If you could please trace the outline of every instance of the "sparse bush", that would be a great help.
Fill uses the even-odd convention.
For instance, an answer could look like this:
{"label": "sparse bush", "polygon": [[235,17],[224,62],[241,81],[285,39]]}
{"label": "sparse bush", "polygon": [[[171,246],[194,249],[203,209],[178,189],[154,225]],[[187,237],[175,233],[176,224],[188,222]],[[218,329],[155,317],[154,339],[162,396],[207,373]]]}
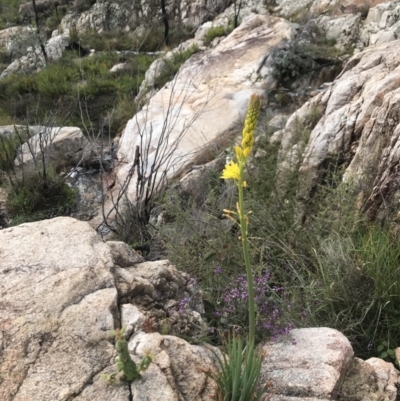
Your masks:
{"label": "sparse bush", "polygon": [[25,222],[40,220],[61,215],[65,213],[67,207],[71,207],[75,199],[75,193],[65,182],[63,178],[48,169],[48,173],[45,178],[41,171],[35,171],[25,172],[24,177],[14,180],[13,184],[9,190],[6,206],[8,212],[13,219],[12,224],[15,225]]}
{"label": "sparse bush", "polygon": [[14,136],[0,136],[0,171],[6,171],[10,170],[13,166],[16,153],[17,144]]}
{"label": "sparse bush", "polygon": [[311,70],[316,66],[313,55],[309,51],[305,43],[294,39],[293,41],[286,43],[283,47],[274,49],[271,54],[273,69],[273,75],[279,82],[283,82],[291,80],[300,76]]}
{"label": "sparse bush", "polygon": [[217,37],[225,36],[225,35],[229,34],[232,29],[228,29],[223,26],[214,26],[209,29],[204,37],[203,41],[206,46],[210,45],[211,42]]}
{"label": "sparse bush", "polygon": [[[113,74],[108,71],[115,64],[121,61],[121,57],[116,52],[96,55],[90,58],[74,59],[66,55],[61,59],[48,65],[46,69],[32,75],[11,75],[0,81],[0,105],[3,112],[16,122],[34,124],[38,120],[43,120],[50,107],[54,108],[55,103],[65,105],[64,114],[71,114],[71,124],[84,128],[84,124],[88,125],[90,120],[93,127],[97,132],[114,109],[120,109],[119,113],[114,114],[111,128],[121,127],[126,120],[126,114],[120,122],[117,117],[122,116],[120,103],[127,105],[127,99],[132,99],[137,94],[145,73],[154,58],[146,55],[136,55],[122,58],[122,60],[128,62],[131,67]],[[82,123],[82,113],[79,104],[84,104],[85,111]],[[114,136],[118,131],[113,130],[109,133]]]}

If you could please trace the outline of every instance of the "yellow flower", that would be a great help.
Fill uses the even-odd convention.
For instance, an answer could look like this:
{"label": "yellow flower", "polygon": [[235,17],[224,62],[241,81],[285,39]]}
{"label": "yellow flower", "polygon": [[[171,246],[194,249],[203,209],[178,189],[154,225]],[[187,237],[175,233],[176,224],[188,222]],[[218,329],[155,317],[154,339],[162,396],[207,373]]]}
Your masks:
{"label": "yellow flower", "polygon": [[243,153],[246,158],[251,154],[252,148],[253,147],[248,147],[244,149],[243,152]]}
{"label": "yellow flower", "polygon": [[228,164],[226,165],[224,170],[223,171],[221,178],[226,179],[230,179],[239,180],[239,165],[236,163],[232,161]]}
{"label": "yellow flower", "polygon": [[242,148],[240,146],[236,146],[235,149],[236,157],[238,161],[240,161],[243,155]]}
{"label": "yellow flower", "polygon": [[243,132],[243,138],[245,138],[247,134],[253,134],[260,112],[261,104],[261,100],[259,96],[255,94],[253,94],[250,99],[249,107],[248,110],[245,121]]}

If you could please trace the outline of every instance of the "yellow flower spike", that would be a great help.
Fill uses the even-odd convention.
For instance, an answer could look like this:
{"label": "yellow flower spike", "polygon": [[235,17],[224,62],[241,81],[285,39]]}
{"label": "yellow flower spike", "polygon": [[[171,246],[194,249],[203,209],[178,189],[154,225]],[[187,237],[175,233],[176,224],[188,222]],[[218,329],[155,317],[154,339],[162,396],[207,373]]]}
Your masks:
{"label": "yellow flower spike", "polygon": [[240,161],[241,160],[243,155],[242,148],[238,146],[236,146],[235,149],[236,156],[238,161]]}
{"label": "yellow flower spike", "polygon": [[242,243],[243,255],[247,273],[248,291],[249,323],[249,342],[254,348],[255,330],[255,324],[256,310],[254,302],[254,292],[253,275],[250,261],[248,235],[249,216],[250,212],[246,213],[244,203],[244,190],[247,186],[247,182],[244,179],[244,174],[247,158],[251,153],[254,142],[254,132],[260,112],[261,104],[261,98],[257,95],[252,95],[250,101],[242,133],[242,137],[240,146],[236,146],[235,150],[237,161],[226,165],[221,178],[228,179],[234,179],[238,189],[238,201],[236,204],[237,213],[229,210],[224,210],[224,216],[238,224],[241,230],[241,234],[238,238]]}
{"label": "yellow flower spike", "polygon": [[227,214],[238,214],[234,211],[232,211],[228,209],[223,209],[223,212]]}
{"label": "yellow flower spike", "polygon": [[239,180],[239,165],[236,163],[232,161],[230,163],[226,165],[221,176],[221,178],[226,179],[230,179]]}
{"label": "yellow flower spike", "polygon": [[253,147],[248,147],[243,150],[243,154],[246,158],[251,154],[252,148]]}

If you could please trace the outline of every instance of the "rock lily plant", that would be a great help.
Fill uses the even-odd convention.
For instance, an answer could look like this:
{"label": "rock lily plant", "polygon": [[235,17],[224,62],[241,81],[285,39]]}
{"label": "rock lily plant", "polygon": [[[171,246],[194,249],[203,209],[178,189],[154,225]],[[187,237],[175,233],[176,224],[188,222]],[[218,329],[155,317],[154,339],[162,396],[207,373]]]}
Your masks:
{"label": "rock lily plant", "polygon": [[238,188],[239,199],[236,205],[236,211],[224,209],[224,216],[232,220],[241,227],[241,240],[244,259],[247,273],[248,294],[249,330],[248,341],[244,349],[242,339],[234,333],[227,340],[227,356],[223,355],[222,359],[217,356],[221,370],[215,377],[218,388],[217,396],[219,401],[256,401],[260,400],[266,388],[259,388],[262,357],[255,350],[255,310],[253,276],[250,262],[248,242],[248,230],[249,220],[248,216],[251,212],[245,212],[244,203],[244,188],[248,185],[244,179],[244,172],[247,160],[251,153],[254,143],[254,131],[260,114],[261,98],[253,93],[251,97],[242,135],[241,144],[235,147],[236,161],[232,161],[225,166],[221,178],[234,180]]}

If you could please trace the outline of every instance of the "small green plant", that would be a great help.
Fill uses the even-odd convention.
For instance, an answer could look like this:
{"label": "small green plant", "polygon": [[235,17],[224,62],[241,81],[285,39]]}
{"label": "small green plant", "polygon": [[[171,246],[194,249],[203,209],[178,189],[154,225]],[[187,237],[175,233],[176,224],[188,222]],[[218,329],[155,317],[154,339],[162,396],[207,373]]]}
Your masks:
{"label": "small green plant", "polygon": [[47,167],[46,176],[40,171],[26,171],[23,176],[12,181],[7,198],[6,207],[13,220],[12,224],[15,225],[25,222],[35,221],[62,215],[65,213],[66,208],[73,206],[75,199],[75,191],[66,184],[64,179]]}
{"label": "small green plant", "polygon": [[10,135],[4,136],[0,135],[0,171],[7,172],[13,169],[14,165],[14,161],[16,154],[16,150],[20,143],[18,139],[15,135]]}
{"label": "small green plant", "polygon": [[210,45],[211,42],[217,37],[225,36],[225,35],[229,34],[231,30],[228,29],[223,26],[211,26],[213,27],[209,28],[205,36],[204,37],[203,41],[206,46]]}
{"label": "small green plant", "polygon": [[216,397],[218,401],[259,401],[265,392],[266,387],[259,387],[260,376],[263,356],[256,352],[253,341],[248,342],[245,348],[242,339],[233,333],[226,345],[227,355],[222,354],[222,358],[215,354],[221,369],[217,375],[210,374],[216,381],[218,389]]}
{"label": "small green plant", "polygon": [[387,340],[383,340],[377,347],[377,351],[379,358],[386,360],[393,363],[398,364],[395,353],[395,349],[391,348],[389,343]]}
{"label": "small green plant", "polygon": [[116,359],[116,363],[117,371],[122,373],[121,379],[117,378],[117,372],[110,375],[105,374],[101,375],[102,378],[110,383],[119,383],[120,379],[129,383],[133,381],[138,380],[141,378],[140,372],[145,371],[149,366],[152,361],[153,357],[150,353],[147,353],[137,366],[130,356],[128,347],[128,343],[124,337],[125,327],[120,330],[118,329],[111,331],[111,335],[116,336],[116,341],[115,348],[118,354]]}

